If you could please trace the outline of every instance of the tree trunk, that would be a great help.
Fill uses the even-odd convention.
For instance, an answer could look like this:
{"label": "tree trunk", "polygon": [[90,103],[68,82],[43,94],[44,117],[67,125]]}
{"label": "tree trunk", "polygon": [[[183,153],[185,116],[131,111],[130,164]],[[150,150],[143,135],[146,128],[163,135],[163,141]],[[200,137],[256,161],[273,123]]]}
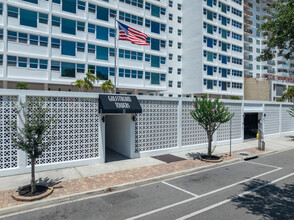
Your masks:
{"label": "tree trunk", "polygon": [[32,158],[31,161],[31,191],[33,194],[36,190],[35,174],[35,158]]}
{"label": "tree trunk", "polygon": [[208,143],[208,153],[207,153],[209,157],[211,156],[212,152],[212,135],[209,133],[207,133]]}

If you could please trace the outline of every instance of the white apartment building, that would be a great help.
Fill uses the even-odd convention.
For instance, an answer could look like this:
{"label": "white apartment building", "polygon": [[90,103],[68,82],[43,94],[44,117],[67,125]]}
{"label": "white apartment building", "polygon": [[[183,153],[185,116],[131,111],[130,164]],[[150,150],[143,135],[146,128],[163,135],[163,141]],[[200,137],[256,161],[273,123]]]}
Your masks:
{"label": "white apartment building", "polygon": [[191,95],[207,93],[207,94],[220,96],[224,98],[234,96],[243,97],[243,76],[244,78],[243,61],[244,57],[243,50],[243,42],[244,37],[243,30],[243,0],[191,0],[183,2],[183,68],[183,94],[187,95]]}
{"label": "white apartment building", "polygon": [[148,35],[149,46],[138,46],[126,41],[117,41],[117,92],[122,93],[174,96],[181,94],[182,84],[181,80],[182,76],[182,7],[181,0],[168,1],[164,0],[151,1],[134,0],[19,0],[2,0],[0,4],[0,88],[14,88],[14,81],[29,82],[29,89],[38,89],[67,91],[73,89],[71,83],[80,78],[84,77],[87,71],[94,73],[101,79],[100,84],[105,80],[110,79],[114,82],[115,69],[114,68],[115,16],[119,21]]}

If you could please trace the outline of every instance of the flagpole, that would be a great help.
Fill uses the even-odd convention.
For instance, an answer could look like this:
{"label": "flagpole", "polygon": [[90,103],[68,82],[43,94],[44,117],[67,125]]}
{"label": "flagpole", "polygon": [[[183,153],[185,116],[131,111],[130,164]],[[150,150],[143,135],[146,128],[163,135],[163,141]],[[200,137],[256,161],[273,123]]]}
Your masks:
{"label": "flagpole", "polygon": [[114,94],[116,94],[117,90],[116,91],[117,84],[116,79],[117,81],[117,69],[116,65],[117,53],[117,35],[116,20],[116,16],[115,14],[114,19],[115,17],[114,22],[115,35],[114,44],[115,53],[114,58]]}

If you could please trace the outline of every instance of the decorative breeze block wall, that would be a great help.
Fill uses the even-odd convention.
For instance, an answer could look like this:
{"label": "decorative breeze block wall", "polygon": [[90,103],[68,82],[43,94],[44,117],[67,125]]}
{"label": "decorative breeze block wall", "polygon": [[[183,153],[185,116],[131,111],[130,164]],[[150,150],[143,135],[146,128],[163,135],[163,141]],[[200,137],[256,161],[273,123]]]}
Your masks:
{"label": "decorative breeze block wall", "polygon": [[172,148],[177,147],[177,140],[178,118],[178,101],[150,100],[139,100],[142,107],[142,114],[137,114],[135,124],[135,152],[139,152]]}
{"label": "decorative breeze block wall", "polygon": [[280,105],[265,105],[264,108],[264,112],[266,115],[266,117],[264,119],[264,133],[265,135],[279,133],[280,117],[279,118],[280,110]]}
{"label": "decorative breeze block wall", "polygon": [[[232,113],[235,113],[235,115],[232,119],[232,140],[235,139],[240,139],[242,136],[242,107],[241,103],[225,103],[225,107],[229,107],[229,111]],[[229,140],[230,138],[230,122],[228,122],[221,125],[216,132],[217,132],[217,141],[222,141]]]}
{"label": "decorative breeze block wall", "polygon": [[11,135],[15,134],[15,131],[12,131],[10,125],[10,120],[15,122],[16,120],[17,122],[17,116],[16,105],[18,101],[18,97],[16,96],[0,96],[0,170],[19,167],[18,166],[18,159],[17,148],[12,142],[10,136]]}
{"label": "decorative breeze block wall", "polygon": [[204,129],[194,120],[190,114],[190,110],[194,109],[193,108],[193,102],[183,102],[182,105],[182,129],[181,133],[182,137],[182,146],[196,145],[197,144],[207,143],[207,135]]}
{"label": "decorative breeze block wall", "polygon": [[[37,164],[49,164],[61,162],[81,160],[99,157],[99,135],[100,131],[99,126],[98,103],[98,99],[92,98],[82,98],[60,97],[27,97],[28,100],[38,101],[42,99],[49,110],[49,115],[57,114],[57,128],[53,135],[57,135],[56,142],[45,151],[41,157],[37,160]],[[28,164],[30,163],[28,159]]]}
{"label": "decorative breeze block wall", "polygon": [[293,131],[294,129],[294,121],[293,117],[290,116],[288,112],[290,107],[292,106],[290,105],[282,105],[282,132],[286,132]]}

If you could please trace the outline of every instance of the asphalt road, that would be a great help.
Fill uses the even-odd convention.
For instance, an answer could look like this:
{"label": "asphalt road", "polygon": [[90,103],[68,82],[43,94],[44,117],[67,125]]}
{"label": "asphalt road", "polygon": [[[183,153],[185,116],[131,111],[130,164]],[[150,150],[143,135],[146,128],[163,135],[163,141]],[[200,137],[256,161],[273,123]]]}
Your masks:
{"label": "asphalt road", "polygon": [[248,161],[240,162],[199,172],[136,188],[124,191],[106,194],[94,197],[31,211],[15,214],[4,218],[10,220],[20,219],[22,220],[59,219],[88,220],[107,219],[111,220],[122,219],[193,219],[201,220],[218,219],[230,220],[231,219],[246,220],[253,220],[266,219],[283,220],[294,219],[294,150],[290,150],[284,152],[278,153]]}

